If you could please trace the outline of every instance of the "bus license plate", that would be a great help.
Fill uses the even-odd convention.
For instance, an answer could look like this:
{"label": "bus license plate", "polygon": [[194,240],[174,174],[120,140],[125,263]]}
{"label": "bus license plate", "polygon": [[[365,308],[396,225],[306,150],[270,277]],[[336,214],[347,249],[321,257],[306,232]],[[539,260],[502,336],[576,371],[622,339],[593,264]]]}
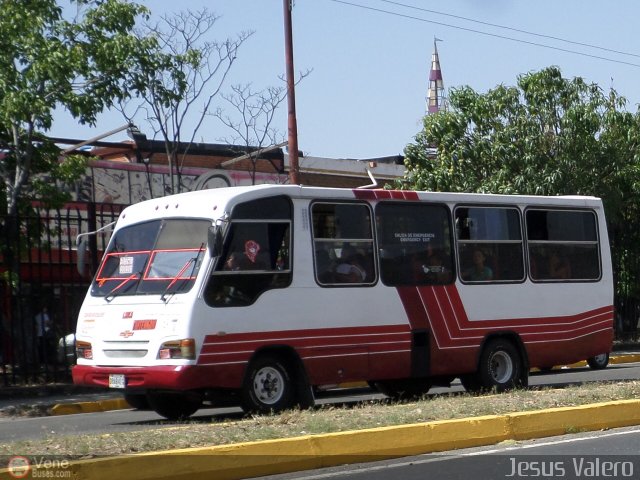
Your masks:
{"label": "bus license plate", "polygon": [[110,374],[109,377],[109,388],[122,388],[122,389],[126,387],[126,382],[125,375],[121,374]]}

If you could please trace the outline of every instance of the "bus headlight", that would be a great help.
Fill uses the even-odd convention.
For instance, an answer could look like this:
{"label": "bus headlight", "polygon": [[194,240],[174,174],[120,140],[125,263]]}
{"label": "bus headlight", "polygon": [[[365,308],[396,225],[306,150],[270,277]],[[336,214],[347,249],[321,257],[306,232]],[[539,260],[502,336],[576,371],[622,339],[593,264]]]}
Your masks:
{"label": "bus headlight", "polygon": [[93,359],[92,346],[90,342],[80,341],[76,341],[76,354],[77,358],[82,359],[91,360]]}
{"label": "bus headlight", "polygon": [[161,359],[184,359],[195,360],[195,340],[191,338],[186,339],[164,342],[159,349],[158,358]]}

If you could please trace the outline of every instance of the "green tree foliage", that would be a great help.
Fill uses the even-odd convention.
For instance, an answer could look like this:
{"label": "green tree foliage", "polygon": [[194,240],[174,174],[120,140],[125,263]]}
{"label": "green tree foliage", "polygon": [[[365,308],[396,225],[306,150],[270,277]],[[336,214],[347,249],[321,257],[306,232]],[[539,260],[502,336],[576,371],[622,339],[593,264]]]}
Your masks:
{"label": "green tree foliage", "polygon": [[551,67],[540,71],[521,75],[513,87],[501,85],[481,95],[467,86],[450,91],[450,111],[425,116],[423,129],[405,150],[407,171],[405,182],[410,188],[421,190],[550,195],[572,194],[595,195],[603,199],[608,217],[619,291],[640,298],[640,268],[631,265],[630,258],[639,257],[636,246],[640,244],[640,148],[640,115],[626,110],[627,102],[612,89],[607,92],[596,85],[585,82],[582,78],[565,79],[557,67]]}
{"label": "green tree foliage", "polygon": [[[16,216],[21,201],[32,199],[51,200],[56,189],[55,182],[73,179],[82,171],[83,163],[78,157],[68,157],[60,163],[59,149],[45,138],[45,133],[51,128],[55,108],[67,109],[80,123],[94,124],[98,114],[118,100],[144,90],[147,86],[138,83],[128,75],[129,68],[140,63],[151,63],[157,50],[157,41],[151,37],[141,39],[131,33],[137,20],[147,14],[145,7],[121,0],[76,0],[64,9],[54,0],[0,0],[0,116],[0,151],[3,157],[0,166],[6,213],[10,216]],[[36,176],[44,173],[48,174],[47,180]]]}

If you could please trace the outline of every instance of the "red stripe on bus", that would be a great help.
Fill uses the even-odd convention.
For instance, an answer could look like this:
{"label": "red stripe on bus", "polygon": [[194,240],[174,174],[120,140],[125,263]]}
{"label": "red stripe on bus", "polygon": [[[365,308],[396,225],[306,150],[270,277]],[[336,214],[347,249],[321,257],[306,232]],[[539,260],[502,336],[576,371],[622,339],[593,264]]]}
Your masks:
{"label": "red stripe on bus", "polygon": [[404,342],[409,338],[408,332],[398,333],[389,333],[382,335],[375,335],[364,333],[358,336],[349,336],[333,335],[306,337],[293,335],[288,337],[283,336],[279,338],[271,339],[252,339],[238,340],[232,337],[226,340],[206,338],[204,345],[203,343],[202,353],[214,352],[218,353],[238,351],[243,350],[252,351],[262,346],[271,344],[285,344],[294,346],[298,348],[330,347],[348,348],[374,345],[397,344]]}
{"label": "red stripe on bus", "polygon": [[418,287],[417,289],[423,304],[427,310],[428,317],[436,344],[439,347],[446,346],[448,341],[452,336],[450,329],[452,322],[452,312],[448,305],[444,304],[440,304],[435,294],[433,287]]}
{"label": "red stripe on bus", "polygon": [[442,287],[433,287],[439,297],[446,294],[449,299],[459,325],[462,329],[467,328],[489,328],[504,327],[506,322],[516,322],[513,327],[523,328],[524,326],[541,327],[541,320],[549,320],[553,322],[547,326],[556,327],[576,323],[589,321],[591,317],[596,317],[600,315],[605,315],[613,318],[614,308],[612,305],[601,307],[591,310],[571,315],[548,317],[528,317],[501,319],[487,320],[476,319],[470,321],[465,310],[456,285],[449,285]]}
{"label": "red stripe on bus", "polygon": [[550,340],[565,340],[598,332],[613,325],[613,305],[565,316],[508,318],[496,320],[470,320],[465,309],[456,286],[449,286],[431,286],[415,287],[419,300],[407,292],[411,287],[399,287],[398,290],[411,325],[419,325],[419,328],[424,328],[424,318],[426,318],[437,346],[441,348],[478,346],[482,338],[492,331],[503,330],[513,330],[525,339],[544,336]]}
{"label": "red stripe on bus", "polygon": [[419,199],[417,192],[413,191],[395,190],[373,189],[354,189],[353,191],[356,198],[362,200],[375,200],[394,199],[414,201]]}
{"label": "red stripe on bus", "polygon": [[408,350],[410,346],[409,325],[399,325],[371,326],[339,328],[294,330],[283,331],[244,333],[220,335],[207,335],[201,350],[198,363],[242,361],[248,360],[255,350],[268,345],[289,345],[299,351],[302,356],[310,355],[312,351],[317,355],[319,350],[323,350],[323,355],[330,356],[354,350],[377,352],[395,351],[400,349]]}
{"label": "red stripe on bus", "polygon": [[418,290],[414,287],[410,287],[397,287],[397,290],[409,321],[412,330],[423,329],[427,329],[429,326],[429,319],[425,308],[420,297]]}
{"label": "red stripe on bus", "polygon": [[285,330],[275,331],[251,332],[207,335],[205,341],[224,342],[228,342],[231,338],[236,341],[251,340],[263,340],[284,339],[298,337],[309,337],[340,336],[372,334],[400,333],[409,331],[407,324],[389,324],[387,325],[377,325],[350,327],[343,327],[308,329]]}

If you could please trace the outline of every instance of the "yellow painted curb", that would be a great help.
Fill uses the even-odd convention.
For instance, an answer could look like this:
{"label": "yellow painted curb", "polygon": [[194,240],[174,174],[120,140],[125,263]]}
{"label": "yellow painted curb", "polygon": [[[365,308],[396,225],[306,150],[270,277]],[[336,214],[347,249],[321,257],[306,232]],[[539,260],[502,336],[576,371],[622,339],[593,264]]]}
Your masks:
{"label": "yellow painted curb", "polygon": [[640,355],[638,354],[629,354],[631,355],[611,356],[610,359],[610,363],[614,364],[631,363],[635,363],[640,362]]}
{"label": "yellow painted curb", "polygon": [[522,440],[560,435],[582,431],[590,431],[634,425],[640,425],[640,400],[625,400],[587,405],[575,407],[565,407],[540,411],[533,414],[523,412],[508,414],[509,419],[513,433],[513,439]]}
{"label": "yellow painted curb", "polygon": [[[640,425],[640,400],[626,400],[583,406],[424,423],[302,437],[201,448],[176,450],[71,462],[63,466],[37,470],[40,476],[95,480],[159,479],[184,480],[205,479],[228,480],[305,470],[343,464],[369,461],[494,444],[508,439],[521,440],[576,432],[635,425]],[[0,479],[13,479],[6,468],[0,471]]]}
{"label": "yellow painted curb", "polygon": [[[640,354],[630,354],[627,355],[610,356],[609,364],[613,364],[634,363],[640,362]],[[586,360],[584,360],[568,365],[556,366],[551,370],[556,370],[566,368],[579,368],[586,367],[588,364]],[[541,370],[537,368],[532,368],[531,371],[534,372],[538,372]]]}
{"label": "yellow painted curb", "polygon": [[85,413],[92,413],[122,409],[128,409],[133,408],[122,398],[115,399],[111,399],[87,402],[80,402],[64,404],[58,404],[52,407],[51,411],[51,415],[63,415]]}

